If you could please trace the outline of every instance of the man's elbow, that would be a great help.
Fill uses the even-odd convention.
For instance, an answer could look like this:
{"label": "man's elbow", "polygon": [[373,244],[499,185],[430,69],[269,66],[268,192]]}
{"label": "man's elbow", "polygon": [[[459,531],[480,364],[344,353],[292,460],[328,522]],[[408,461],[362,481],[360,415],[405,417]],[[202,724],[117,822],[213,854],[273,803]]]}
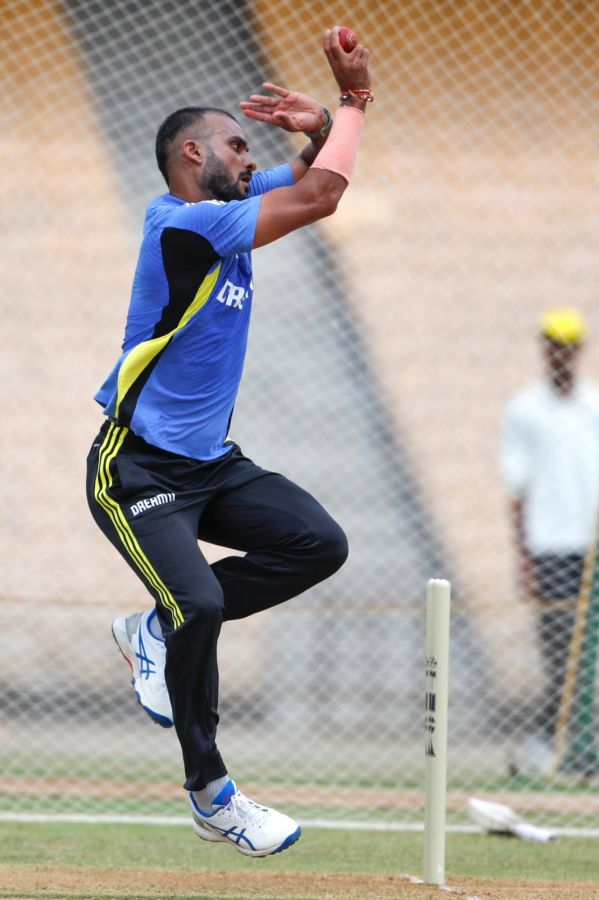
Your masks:
{"label": "man's elbow", "polygon": [[322,217],[326,217],[332,215],[337,209],[342,193],[338,192],[334,194],[328,194],[324,201],[324,205],[325,211]]}
{"label": "man's elbow", "polygon": [[342,191],[336,190],[326,190],[320,192],[314,199],[315,206],[318,219],[325,218],[335,213],[342,195]]}
{"label": "man's elbow", "polygon": [[298,186],[302,196],[302,202],[309,211],[311,221],[328,217],[334,213],[347,186],[347,181],[341,176],[335,173],[324,170],[311,170]]}

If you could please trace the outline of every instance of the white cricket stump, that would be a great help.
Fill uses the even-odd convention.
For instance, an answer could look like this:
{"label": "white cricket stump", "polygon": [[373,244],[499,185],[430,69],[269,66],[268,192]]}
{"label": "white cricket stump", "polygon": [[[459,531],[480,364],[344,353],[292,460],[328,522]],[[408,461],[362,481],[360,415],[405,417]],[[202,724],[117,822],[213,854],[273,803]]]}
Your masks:
{"label": "white cricket stump", "polygon": [[425,743],[425,821],[423,867],[423,877],[426,884],[443,885],[445,876],[446,787],[447,773],[448,676],[451,584],[444,579],[429,579],[427,586],[426,643]]}

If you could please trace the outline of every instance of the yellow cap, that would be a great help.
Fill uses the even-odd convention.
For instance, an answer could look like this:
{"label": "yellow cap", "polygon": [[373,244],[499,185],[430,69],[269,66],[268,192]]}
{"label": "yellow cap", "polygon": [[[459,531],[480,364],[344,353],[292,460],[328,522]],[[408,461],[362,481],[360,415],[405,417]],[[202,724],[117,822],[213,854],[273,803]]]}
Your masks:
{"label": "yellow cap", "polygon": [[576,344],[582,341],[587,333],[587,325],[581,314],[572,308],[565,307],[546,311],[542,316],[539,324],[540,332],[544,337],[561,344]]}

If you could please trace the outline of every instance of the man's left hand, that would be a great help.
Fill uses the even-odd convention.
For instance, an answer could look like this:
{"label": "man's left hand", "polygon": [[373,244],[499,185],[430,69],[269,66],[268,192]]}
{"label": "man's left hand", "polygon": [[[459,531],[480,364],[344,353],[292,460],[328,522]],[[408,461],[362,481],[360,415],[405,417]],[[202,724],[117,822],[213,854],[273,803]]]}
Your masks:
{"label": "man's left hand", "polygon": [[249,100],[240,102],[240,106],[247,117],[271,125],[279,127],[289,132],[304,132],[308,133],[317,132],[323,127],[325,120],[325,114],[322,106],[312,98],[302,93],[289,91],[279,86],[266,82],[262,87],[271,92],[277,94],[277,98],[256,94],[250,96]]}

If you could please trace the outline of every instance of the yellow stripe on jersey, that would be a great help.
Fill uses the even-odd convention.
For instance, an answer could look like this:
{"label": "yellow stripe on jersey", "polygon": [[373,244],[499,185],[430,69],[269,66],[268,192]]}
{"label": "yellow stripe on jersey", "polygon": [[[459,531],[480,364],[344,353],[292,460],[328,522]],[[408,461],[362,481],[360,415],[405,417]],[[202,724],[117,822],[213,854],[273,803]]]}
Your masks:
{"label": "yellow stripe on jersey", "polygon": [[117,399],[114,417],[118,418],[120,406],[128,392],[146,368],[167,345],[170,340],[178,331],[182,330],[189,321],[207,302],[217,282],[221,268],[221,263],[202,282],[193,300],[176,326],[165,335],[147,340],[135,346],[126,356],[119,370],[117,386]]}
{"label": "yellow stripe on jersey", "polygon": [[111,464],[116,457],[128,432],[128,428],[111,424],[99,452],[99,460],[94,492],[95,499],[110,518],[128,554],[144,577],[156,591],[162,604],[171,613],[174,629],[183,624],[184,619],[180,609],[173,596],[151,564],[138,542],[118,503],[108,494],[113,480],[110,469]]}

